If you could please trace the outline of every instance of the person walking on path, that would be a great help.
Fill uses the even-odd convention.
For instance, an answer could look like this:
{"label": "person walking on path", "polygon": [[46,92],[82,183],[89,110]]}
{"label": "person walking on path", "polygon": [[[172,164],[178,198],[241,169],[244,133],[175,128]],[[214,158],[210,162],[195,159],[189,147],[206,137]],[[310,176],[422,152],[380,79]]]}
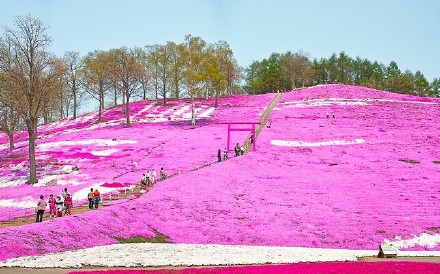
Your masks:
{"label": "person walking on path", "polygon": [[55,204],[56,200],[53,196],[53,194],[50,194],[50,197],[48,201],[49,209],[49,213],[50,215],[48,216],[52,217],[55,217],[56,213],[56,206]]}
{"label": "person walking on path", "polygon": [[151,176],[150,171],[147,170],[146,174],[145,175],[147,188],[148,187],[152,185],[151,182]]}
{"label": "person walking on path", "polygon": [[98,189],[95,189],[94,194],[94,209],[98,209],[99,203],[101,199],[100,195],[100,191],[99,193]]}
{"label": "person walking on path", "polygon": [[71,215],[71,210],[73,203],[71,195],[68,193],[67,192],[66,197],[64,202],[65,210],[65,215]]}
{"label": "person walking on path", "polygon": [[89,193],[88,195],[89,209],[93,209],[94,201],[94,197],[93,188],[91,188]]}
{"label": "person walking on path", "polygon": [[162,181],[166,179],[166,175],[163,167],[161,167],[160,172],[160,180]]}
{"label": "person walking on path", "polygon": [[241,155],[240,154],[241,149],[239,144],[238,142],[234,148],[235,155],[236,157]]}
{"label": "person walking on path", "polygon": [[43,215],[45,211],[47,204],[45,200],[43,194],[42,196],[41,194],[40,199],[37,204],[36,213],[37,213],[36,218],[36,222],[42,222]]}
{"label": "person walking on path", "polygon": [[153,169],[151,173],[151,178],[152,184],[155,184],[157,179],[157,175],[155,170]]}
{"label": "person walking on path", "polygon": [[227,148],[225,148],[223,154],[223,159],[224,161],[228,159],[228,153]]}
{"label": "person walking on path", "polygon": [[57,217],[62,217],[63,215],[62,211],[63,209],[64,201],[62,199],[61,195],[58,195],[56,200],[55,202],[57,213]]}
{"label": "person walking on path", "polygon": [[217,162],[221,162],[222,157],[221,154],[221,149],[218,149],[217,156]]}

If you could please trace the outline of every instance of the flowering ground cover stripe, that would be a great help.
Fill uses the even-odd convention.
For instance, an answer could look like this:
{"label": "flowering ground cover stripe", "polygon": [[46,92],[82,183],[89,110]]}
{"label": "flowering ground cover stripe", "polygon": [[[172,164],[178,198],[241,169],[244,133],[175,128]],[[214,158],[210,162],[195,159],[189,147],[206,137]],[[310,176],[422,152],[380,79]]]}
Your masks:
{"label": "flowering ground cover stripe", "polygon": [[214,273],[219,274],[226,273],[247,274],[270,273],[314,273],[366,273],[370,274],[381,273],[439,273],[439,263],[393,262],[347,262],[343,263],[337,262],[335,263],[324,263],[302,264],[249,266],[219,267],[212,267],[173,269],[141,270],[104,270],[78,271],[67,272],[70,274],[79,274],[83,273],[92,274],[149,274],[155,273],[159,274],[172,273],[193,274],[204,273]]}

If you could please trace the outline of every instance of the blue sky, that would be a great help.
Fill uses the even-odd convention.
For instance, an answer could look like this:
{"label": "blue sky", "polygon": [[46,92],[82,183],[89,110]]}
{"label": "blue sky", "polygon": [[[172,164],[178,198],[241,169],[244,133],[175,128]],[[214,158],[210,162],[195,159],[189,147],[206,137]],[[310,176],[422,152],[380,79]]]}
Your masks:
{"label": "blue sky", "polygon": [[186,34],[199,36],[208,42],[228,41],[240,65],[246,67],[254,60],[260,60],[267,57],[273,52],[283,53],[289,50],[293,52],[301,50],[313,58],[328,57],[334,52],[344,51],[353,58],[357,56],[371,60],[376,60],[387,65],[392,60],[396,61],[402,71],[409,69],[414,72],[421,70],[429,81],[440,77],[440,1],[436,0],[307,0],[300,1],[290,0],[155,0],[26,0],[0,0],[0,26],[13,26],[14,16],[30,13],[44,22],[49,28],[48,33],[53,39],[52,49],[54,53],[61,56],[66,51],[78,51],[83,55],[96,49],[103,50],[124,46],[130,47],[164,43],[168,41],[182,42]]}

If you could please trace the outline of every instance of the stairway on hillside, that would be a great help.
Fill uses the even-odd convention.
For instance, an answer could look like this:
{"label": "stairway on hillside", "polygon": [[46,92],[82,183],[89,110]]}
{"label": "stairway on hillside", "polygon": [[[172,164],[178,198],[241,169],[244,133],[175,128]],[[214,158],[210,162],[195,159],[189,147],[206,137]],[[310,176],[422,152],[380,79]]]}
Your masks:
{"label": "stairway on hillside", "polygon": [[[274,108],[279,102],[281,100],[282,94],[283,93],[277,93],[277,94],[262,114],[260,118],[261,124],[257,126],[255,140],[258,136],[266,125],[267,122]],[[245,150],[245,153],[249,152],[252,146],[251,143],[250,138],[250,134],[249,136],[245,142],[244,146]]]}

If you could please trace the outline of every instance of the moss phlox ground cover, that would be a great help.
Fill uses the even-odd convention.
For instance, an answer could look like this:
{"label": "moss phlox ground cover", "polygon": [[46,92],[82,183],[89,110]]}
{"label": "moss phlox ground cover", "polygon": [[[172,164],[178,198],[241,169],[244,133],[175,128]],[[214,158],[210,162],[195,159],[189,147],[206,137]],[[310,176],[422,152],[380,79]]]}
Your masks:
{"label": "moss phlox ground cover", "polygon": [[[169,106],[162,108],[150,102],[134,102],[133,128],[125,128],[119,107],[104,112],[104,123],[96,124],[93,114],[86,115],[79,129],[71,120],[48,125],[48,134],[37,142],[37,146],[51,148],[40,152],[40,159],[50,159],[39,171],[46,176],[56,172],[55,182],[30,186],[23,184],[23,168],[27,162],[11,155],[25,154],[25,133],[17,140],[21,150],[11,153],[6,151],[7,140],[3,138],[2,165],[6,170],[1,175],[0,199],[5,201],[37,198],[36,191],[46,195],[67,185],[77,199],[85,198],[89,186],[97,186],[109,192],[139,180],[140,174],[147,169],[165,167],[169,174],[180,174],[156,185],[149,193],[125,203],[116,203],[110,207],[52,221],[0,230],[0,260],[27,255],[41,254],[116,243],[115,237],[129,238],[134,236],[153,237],[155,230],[166,235],[174,243],[315,247],[376,250],[380,243],[393,244],[401,250],[440,250],[439,165],[440,126],[435,119],[440,115],[440,100],[395,94],[361,87],[338,85],[327,85],[285,93],[270,117],[271,127],[263,129],[257,140],[257,151],[216,164],[216,150],[226,146],[226,128],[219,121],[256,120],[275,95],[253,96],[238,96],[222,99],[218,109],[210,110],[213,101],[200,100],[200,114],[204,110],[210,113],[194,128],[189,126],[185,116],[189,110],[182,102],[171,102]],[[245,141],[247,133],[233,133],[233,143]],[[64,166],[79,165],[79,171],[65,171]],[[211,165],[198,171],[197,167],[207,163]],[[80,145],[62,144],[76,140]]]}

